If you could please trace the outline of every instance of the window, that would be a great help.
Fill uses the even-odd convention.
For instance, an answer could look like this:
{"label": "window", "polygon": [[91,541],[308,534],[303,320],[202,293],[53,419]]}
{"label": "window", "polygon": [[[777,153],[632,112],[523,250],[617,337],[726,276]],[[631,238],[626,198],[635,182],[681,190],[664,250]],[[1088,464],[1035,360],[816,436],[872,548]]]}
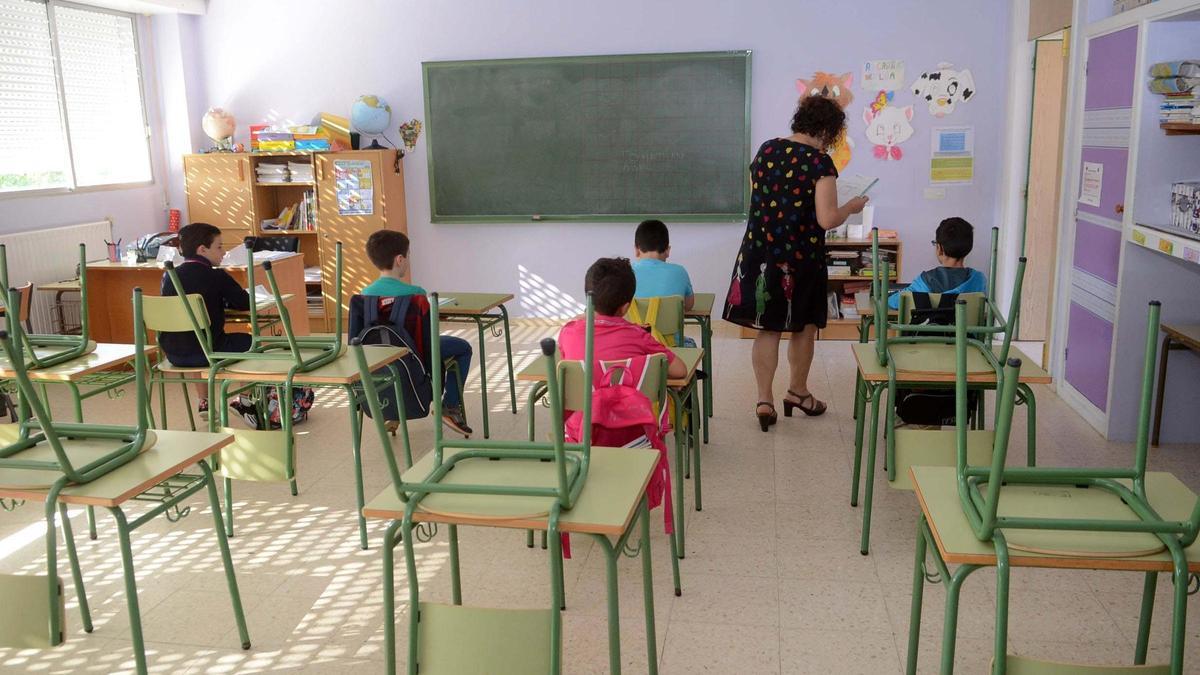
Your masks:
{"label": "window", "polygon": [[51,1],[29,0],[0,0],[0,193],[42,189],[87,187],[151,181],[148,135],[143,105],[135,26],[130,15]]}

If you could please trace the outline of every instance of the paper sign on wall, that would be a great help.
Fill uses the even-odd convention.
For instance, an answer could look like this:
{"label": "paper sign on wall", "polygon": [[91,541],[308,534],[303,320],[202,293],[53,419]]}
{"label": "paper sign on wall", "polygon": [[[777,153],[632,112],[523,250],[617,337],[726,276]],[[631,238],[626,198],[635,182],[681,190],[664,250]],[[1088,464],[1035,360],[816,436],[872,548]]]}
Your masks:
{"label": "paper sign on wall", "polygon": [[370,160],[334,160],[333,165],[337,205],[339,215],[373,215],[373,178]]}
{"label": "paper sign on wall", "polygon": [[866,91],[893,90],[903,89],[904,83],[904,70],[905,64],[903,60],[893,59],[882,59],[880,60],[871,60],[864,63],[862,71],[861,88]]}
{"label": "paper sign on wall", "polygon": [[1080,195],[1078,201],[1082,204],[1099,207],[1101,203],[1103,168],[1103,163],[1084,162]]}
{"label": "paper sign on wall", "polygon": [[932,130],[931,139],[930,181],[936,184],[969,184],[973,181],[974,151],[974,131],[972,126],[962,126],[960,127],[937,127]]}

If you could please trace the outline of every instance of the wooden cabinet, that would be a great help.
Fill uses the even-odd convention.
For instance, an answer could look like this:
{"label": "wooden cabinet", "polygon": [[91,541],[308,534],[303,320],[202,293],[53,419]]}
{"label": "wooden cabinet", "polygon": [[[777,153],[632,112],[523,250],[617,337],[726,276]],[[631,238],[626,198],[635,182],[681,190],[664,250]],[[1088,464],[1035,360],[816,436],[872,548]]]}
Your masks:
{"label": "wooden cabinet", "polygon": [[189,222],[206,222],[221,229],[223,243],[228,247],[241,244],[244,238],[252,234],[257,224],[254,216],[252,183],[253,175],[249,156],[238,152],[184,155],[185,184]]}
{"label": "wooden cabinet", "polygon": [[[402,168],[397,151],[384,149],[328,153],[219,153],[184,156],[189,222],[208,222],[222,229],[225,247],[240,246],[246,236],[290,236],[298,238],[305,268],[321,268],[320,281],[306,281],[309,294],[320,294],[322,302],[308,306],[307,316],[315,321],[314,330],[333,328],[335,252],[336,243],[343,243],[343,313],[348,309],[347,299],[379,276],[366,255],[365,244],[371,233],[384,228],[406,232],[406,209]],[[357,195],[368,199],[355,213],[339,206],[338,170],[353,161],[369,168],[370,186],[357,185]],[[262,222],[276,218],[284,208],[304,201],[306,194],[315,200],[315,229],[263,230]],[[258,181],[256,169],[262,164],[310,164],[313,169],[313,181],[277,183]]]}
{"label": "wooden cabinet", "polygon": [[[325,299],[326,324],[331,327],[334,308],[335,247],[340,241],[343,249],[343,316],[348,310],[348,298],[379,277],[379,272],[367,257],[365,248],[367,239],[375,231],[386,229],[406,232],[406,208],[404,195],[402,166],[395,150],[361,150],[346,152],[319,154],[314,157],[318,208],[317,218],[321,256],[322,288]],[[370,188],[358,185],[358,195],[363,198],[370,189],[370,195],[357,210],[370,213],[344,213],[339,203],[339,183],[338,173],[362,162],[370,162]]]}

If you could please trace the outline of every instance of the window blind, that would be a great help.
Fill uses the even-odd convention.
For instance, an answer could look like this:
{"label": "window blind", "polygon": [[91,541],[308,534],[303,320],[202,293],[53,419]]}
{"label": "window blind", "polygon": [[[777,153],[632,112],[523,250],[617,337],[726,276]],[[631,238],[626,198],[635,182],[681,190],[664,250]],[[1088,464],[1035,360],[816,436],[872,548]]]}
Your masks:
{"label": "window blind", "polygon": [[69,160],[60,112],[46,3],[24,0],[0,0],[0,192],[20,190],[66,187],[70,185]]}
{"label": "window blind", "polygon": [[134,27],[131,17],[100,11],[56,5],[53,10],[61,68],[67,120],[77,185],[86,186],[149,181],[151,176]]}

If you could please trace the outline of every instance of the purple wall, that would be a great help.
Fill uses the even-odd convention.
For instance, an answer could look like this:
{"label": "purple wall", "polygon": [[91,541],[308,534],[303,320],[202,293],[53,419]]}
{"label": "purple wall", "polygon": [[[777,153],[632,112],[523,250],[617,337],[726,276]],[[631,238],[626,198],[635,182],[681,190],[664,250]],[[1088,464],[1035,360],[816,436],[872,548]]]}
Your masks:
{"label": "purple wall", "polygon": [[[435,60],[741,49],[753,49],[752,145],[786,133],[797,95],[794,81],[818,71],[855,74],[854,99],[848,114],[855,155],[846,172],[880,177],[871,194],[879,227],[898,229],[906,241],[905,278],[935,264],[929,241],[938,222],[948,216],[965,216],[982,234],[997,223],[1007,79],[1009,3],[930,0],[916,13],[909,4],[883,0],[812,4],[781,0],[571,3],[543,0],[503,3],[488,0],[383,2],[362,0],[339,3],[332,15],[328,2],[293,0],[282,18],[275,3],[210,0],[207,14],[197,19],[194,50],[202,72],[186,75],[204,78],[205,105],[223,106],[236,114],[244,143],[246,125],[257,121],[306,123],[319,110],[345,115],[358,94],[378,93],[393,105],[393,124],[424,115],[420,63]],[[405,162],[408,221],[414,244],[413,277],[429,288],[463,287],[517,291],[522,281],[563,297],[581,298],[583,269],[597,256],[632,254],[632,224],[432,225],[429,221],[428,180],[424,137]],[[906,61],[905,86],[895,93],[897,105],[914,104],[914,136],[902,146],[904,159],[885,162],[873,158],[861,114],[874,95],[857,87],[865,59],[897,58]],[[720,224],[678,224],[673,235],[673,260],[689,267],[696,289],[725,293],[744,222]],[[971,186],[947,187],[945,200],[925,201],[922,191],[928,184],[931,127],[973,125],[976,130],[975,180]],[[936,120],[906,86],[943,60],[972,70],[978,94],[948,117]],[[971,262],[984,267],[988,249],[981,238]],[[263,39],[265,27],[287,31],[287,40]],[[470,259],[470,274],[438,260]],[[518,312],[529,313],[534,305],[523,303]],[[561,245],[569,231],[572,245]]]}

